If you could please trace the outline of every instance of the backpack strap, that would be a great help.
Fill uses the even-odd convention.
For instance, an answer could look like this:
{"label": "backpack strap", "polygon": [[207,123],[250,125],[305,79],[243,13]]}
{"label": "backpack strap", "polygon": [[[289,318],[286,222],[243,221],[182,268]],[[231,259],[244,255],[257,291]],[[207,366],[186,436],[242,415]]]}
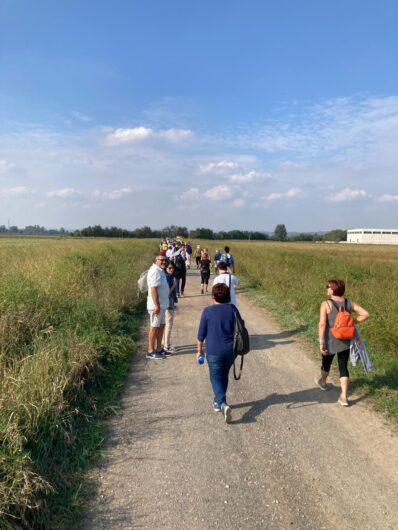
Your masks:
{"label": "backpack strap", "polygon": [[240,373],[236,374],[236,365],[235,367],[236,357],[233,364],[233,372],[234,378],[235,380],[239,380],[241,377],[243,367],[244,359],[244,355],[242,355],[240,356],[241,360],[240,363],[239,372]]}
{"label": "backpack strap", "polygon": [[229,285],[228,286],[230,290],[231,288],[231,275],[232,274],[228,273],[229,279]]}

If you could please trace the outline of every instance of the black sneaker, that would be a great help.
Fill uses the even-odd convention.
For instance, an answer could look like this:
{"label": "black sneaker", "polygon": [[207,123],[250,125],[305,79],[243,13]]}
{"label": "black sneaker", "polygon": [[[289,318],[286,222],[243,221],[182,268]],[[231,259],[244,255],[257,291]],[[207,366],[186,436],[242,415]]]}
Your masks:
{"label": "black sneaker", "polygon": [[157,353],[163,357],[167,357],[167,356],[171,355],[171,353],[167,351],[163,348],[162,349],[157,352]]}
{"label": "black sneaker", "polygon": [[165,356],[164,355],[160,355],[158,352],[152,351],[154,352],[147,352],[146,357],[147,359],[160,360],[164,360],[165,358]]}

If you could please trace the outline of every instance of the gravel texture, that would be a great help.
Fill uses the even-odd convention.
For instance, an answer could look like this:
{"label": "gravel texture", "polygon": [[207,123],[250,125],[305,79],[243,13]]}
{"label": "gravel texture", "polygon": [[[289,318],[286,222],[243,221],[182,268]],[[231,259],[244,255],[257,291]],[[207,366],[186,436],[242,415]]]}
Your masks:
{"label": "gravel texture", "polygon": [[212,301],[208,295],[200,295],[198,271],[189,271],[186,296],[180,300],[174,328],[174,344],[178,349],[177,354],[164,361],[146,361],[145,356],[145,336],[140,350],[133,361],[121,412],[111,420],[103,458],[89,476],[93,493],[87,507],[85,529],[249,529],[354,529],[385,530],[398,528],[398,438],[379,416],[368,410],[359,396],[352,396],[352,407],[344,408],[336,404],[340,388],[332,383],[326,393],[315,387],[314,377],[320,367],[305,354],[303,345],[297,341],[294,330],[280,330],[267,313],[242,294],[238,295],[238,306],[251,334],[252,350],[246,358],[241,381],[235,382],[231,373],[229,396],[234,421],[227,426],[220,415],[212,411],[212,396],[207,367],[196,364],[196,333],[201,310]]}

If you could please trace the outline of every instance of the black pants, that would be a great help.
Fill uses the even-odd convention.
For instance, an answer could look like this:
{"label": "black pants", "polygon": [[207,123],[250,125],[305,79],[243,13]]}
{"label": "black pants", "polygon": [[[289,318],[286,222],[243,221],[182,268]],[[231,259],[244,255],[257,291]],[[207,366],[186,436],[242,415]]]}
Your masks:
{"label": "black pants", "polygon": [[[350,350],[348,349],[341,352],[337,353],[338,358],[338,362],[340,377],[349,377],[349,372],[347,367],[348,363]],[[325,372],[329,372],[335,354],[331,354],[327,355],[322,355],[322,362],[321,369]]]}
{"label": "black pants", "polygon": [[201,259],[201,258],[200,256],[196,256],[196,266],[199,267]]}
{"label": "black pants", "polygon": [[201,271],[201,284],[205,284],[208,285],[210,276],[210,271]]}

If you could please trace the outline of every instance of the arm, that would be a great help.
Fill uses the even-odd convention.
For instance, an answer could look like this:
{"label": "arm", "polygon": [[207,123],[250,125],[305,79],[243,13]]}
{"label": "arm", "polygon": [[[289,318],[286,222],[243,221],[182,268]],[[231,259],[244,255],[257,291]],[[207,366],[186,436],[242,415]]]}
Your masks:
{"label": "arm", "polygon": [[355,302],[351,301],[351,305],[353,310],[358,315],[355,320],[355,323],[359,323],[363,322],[369,318],[369,314],[367,311],[357,304]]}
{"label": "arm", "polygon": [[325,334],[327,325],[328,305],[326,301],[325,301],[321,303],[320,312],[320,317],[318,329],[319,337],[320,353],[321,351],[322,355],[327,355],[328,351],[325,345]]}
{"label": "arm", "polygon": [[197,361],[198,359],[202,354],[203,356],[203,346],[204,342],[199,340],[197,342],[197,352],[196,357]]}
{"label": "arm", "polygon": [[160,312],[160,304],[159,300],[158,291],[157,287],[153,286],[149,289],[151,289],[151,296],[155,306],[154,313],[156,315],[158,315]]}
{"label": "arm", "polygon": [[201,317],[198,331],[197,342],[197,356],[196,354],[197,360],[201,354],[202,356],[203,354],[203,344],[205,340],[207,333],[207,322],[206,317],[204,312],[203,310]]}

